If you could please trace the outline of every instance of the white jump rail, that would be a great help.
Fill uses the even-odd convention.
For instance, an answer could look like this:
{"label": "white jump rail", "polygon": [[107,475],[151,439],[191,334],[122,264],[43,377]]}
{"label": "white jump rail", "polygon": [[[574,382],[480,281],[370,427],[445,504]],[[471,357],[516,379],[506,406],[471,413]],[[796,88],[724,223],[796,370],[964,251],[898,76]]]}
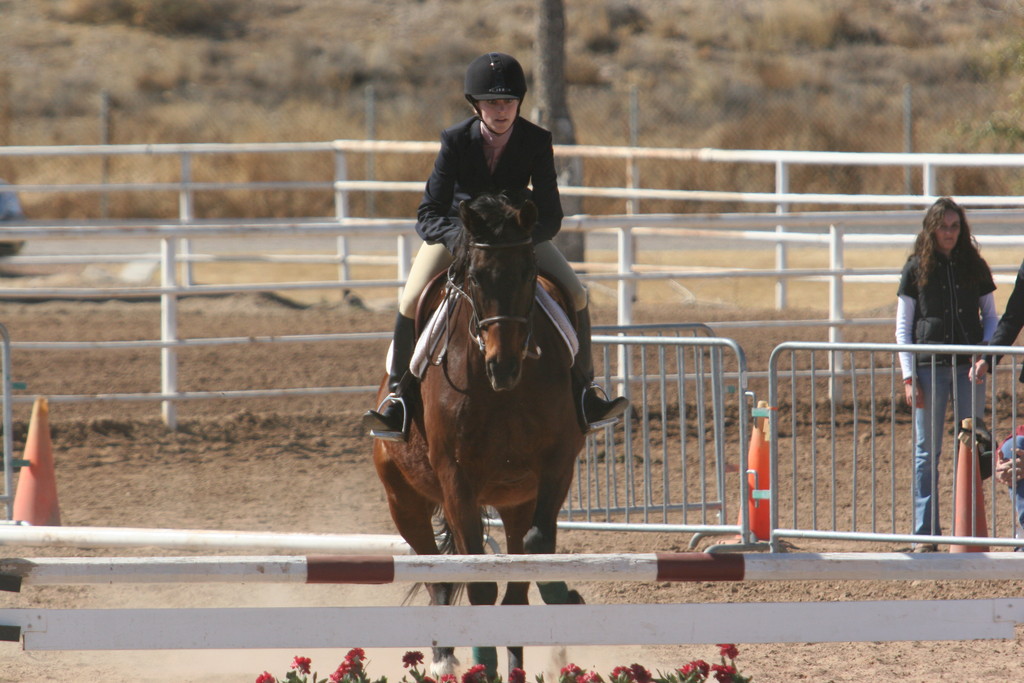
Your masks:
{"label": "white jump rail", "polygon": [[5,590],[16,590],[22,586],[103,584],[222,583],[381,584],[394,583],[508,581],[545,582],[559,581],[756,582],[785,581],[861,581],[1018,580],[1024,578],[1024,555],[1004,552],[946,554],[878,553],[796,553],[740,554],[660,552],[648,553],[544,555],[415,556],[370,555],[111,557],[53,557],[0,559],[0,575],[9,583]]}
{"label": "white jump rail", "polygon": [[[309,648],[349,646],[423,648],[435,643],[463,646],[639,645],[732,642],[754,643],[1011,639],[1024,616],[1024,598],[1000,598],[987,600],[605,605],[115,609],[46,609],[16,608],[0,610],[0,640],[20,641],[25,650],[113,650]],[[706,580],[723,567],[732,580],[760,580],[860,578],[964,578],[965,574],[997,579],[1019,578],[1024,556],[983,554],[972,557],[887,555],[725,556],[670,553],[650,555],[397,558],[182,558],[102,560],[48,558],[4,561],[3,571],[38,583],[117,582],[151,561],[150,580],[222,580],[259,582],[280,579],[308,581],[311,569],[332,584],[339,578],[360,583],[384,583],[376,572],[405,566],[400,580],[537,580],[544,578],[619,580]]]}
{"label": "white jump rail", "polygon": [[1024,613],[1024,599],[803,603],[714,603],[710,604],[375,607],[92,609],[0,609],[0,640],[21,641],[23,650],[167,650],[374,647],[424,649],[436,642],[458,647],[521,646],[670,645],[734,642],[751,643],[788,643],[1010,640]]}
{"label": "white jump rail", "polygon": [[380,534],[347,534],[285,533],[219,530],[165,529],[117,527],[86,527],[36,526],[16,524],[0,524],[0,546],[25,547],[131,548],[154,547],[173,550],[208,551],[286,552],[340,554],[361,554],[372,553],[409,554],[411,549],[400,536]]}

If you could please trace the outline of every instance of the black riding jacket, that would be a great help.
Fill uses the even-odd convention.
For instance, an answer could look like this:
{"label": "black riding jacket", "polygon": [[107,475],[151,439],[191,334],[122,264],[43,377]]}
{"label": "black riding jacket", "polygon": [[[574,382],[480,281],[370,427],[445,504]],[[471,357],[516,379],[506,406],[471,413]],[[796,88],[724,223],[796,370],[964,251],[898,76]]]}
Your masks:
{"label": "black riding jacket", "polygon": [[458,217],[459,204],[483,192],[525,191],[532,185],[532,192],[528,194],[538,208],[538,220],[533,233],[534,243],[552,239],[560,229],[563,216],[555,169],[551,132],[521,117],[516,119],[509,139],[493,174],[489,170],[484,153],[479,117],[473,116],[443,131],[441,135],[441,146],[417,213],[417,234],[428,243],[443,243],[451,252],[462,224]]}

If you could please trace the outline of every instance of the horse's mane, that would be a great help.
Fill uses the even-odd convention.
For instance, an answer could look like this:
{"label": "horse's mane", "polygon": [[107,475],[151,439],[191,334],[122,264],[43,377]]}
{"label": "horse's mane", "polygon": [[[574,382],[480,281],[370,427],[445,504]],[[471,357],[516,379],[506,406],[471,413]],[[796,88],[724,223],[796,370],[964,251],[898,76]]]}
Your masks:
{"label": "horse's mane", "polygon": [[464,223],[455,244],[453,256],[452,274],[460,278],[465,274],[468,263],[468,246],[472,241],[487,244],[499,244],[517,242],[527,238],[531,230],[521,228],[516,216],[527,200],[525,193],[509,192],[479,194],[467,202],[467,208],[482,220],[476,223],[476,233],[472,235]]}

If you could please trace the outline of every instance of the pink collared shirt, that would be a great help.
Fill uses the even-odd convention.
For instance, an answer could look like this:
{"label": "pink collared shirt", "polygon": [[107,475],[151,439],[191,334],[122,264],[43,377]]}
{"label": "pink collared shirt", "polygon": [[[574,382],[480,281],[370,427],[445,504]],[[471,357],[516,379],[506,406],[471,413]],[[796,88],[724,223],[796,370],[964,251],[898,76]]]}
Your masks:
{"label": "pink collared shirt", "polygon": [[483,139],[483,150],[490,172],[493,173],[507,144],[514,126],[510,126],[508,130],[498,136],[485,126],[481,120],[480,127]]}

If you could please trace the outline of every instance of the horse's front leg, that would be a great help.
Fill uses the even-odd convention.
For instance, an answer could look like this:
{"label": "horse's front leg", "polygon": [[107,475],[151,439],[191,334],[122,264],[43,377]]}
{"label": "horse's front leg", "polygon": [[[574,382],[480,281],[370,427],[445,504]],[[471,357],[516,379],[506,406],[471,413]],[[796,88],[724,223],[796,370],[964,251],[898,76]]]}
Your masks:
{"label": "horse's front leg", "polygon": [[[445,496],[443,504],[444,514],[451,533],[455,551],[460,554],[469,555],[484,555],[484,528],[481,510],[470,487],[456,482]],[[497,584],[493,582],[472,582],[467,585],[467,594],[471,605],[493,605],[497,600]]]}
{"label": "horse's front leg", "polygon": [[[555,554],[557,546],[557,521],[558,509],[553,504],[553,500],[564,500],[564,496],[554,498],[541,496],[534,514],[532,527],[525,534],[524,544],[526,553],[535,554]],[[574,589],[569,589],[564,581],[552,581],[550,582],[536,582],[542,598],[546,604],[585,604],[582,596]]]}
{"label": "horse's front leg", "polygon": [[[431,674],[435,681],[441,681],[444,676],[448,675],[455,676],[460,663],[456,657],[452,646],[436,646],[432,647],[432,655]],[[453,601],[453,583],[429,583],[425,584],[432,605],[450,605]]]}
{"label": "horse's front leg", "polygon": [[[399,532],[417,555],[431,555],[440,553],[433,527],[434,502],[420,494],[390,456],[391,449],[405,448],[405,445],[391,445],[383,441],[376,441],[374,448],[375,465],[386,492],[392,518]],[[455,657],[453,647],[436,647],[432,648],[433,660],[431,669],[434,679],[439,681],[444,674],[456,674],[459,663]],[[450,605],[453,600],[454,587],[452,583],[424,583],[432,605]]]}
{"label": "horse's front leg", "polygon": [[[525,542],[525,537],[530,528],[534,513],[534,502],[530,502],[512,507],[498,509],[505,530],[506,550],[508,554],[516,555],[526,553]],[[528,605],[529,582],[509,582],[502,601],[502,605]]]}
{"label": "horse's front leg", "polygon": [[[524,537],[530,527],[534,512],[534,503],[532,502],[509,508],[498,508],[505,529],[506,549],[509,554],[524,554]],[[501,605],[525,605],[529,603],[528,594],[529,582],[508,582]],[[509,646],[507,650],[509,675],[515,668],[524,669],[523,646]]]}
{"label": "horse's front leg", "polygon": [[[477,506],[474,495],[470,487],[454,483],[458,479],[457,475],[450,480],[454,484],[445,490],[443,506],[445,517],[455,552],[466,555],[475,555],[484,554],[484,528],[481,509]],[[465,585],[469,600],[472,605],[493,605],[497,599],[497,582],[472,582]],[[489,679],[494,679],[497,675],[497,657],[496,648],[492,647],[473,647],[474,663],[484,665]]]}

